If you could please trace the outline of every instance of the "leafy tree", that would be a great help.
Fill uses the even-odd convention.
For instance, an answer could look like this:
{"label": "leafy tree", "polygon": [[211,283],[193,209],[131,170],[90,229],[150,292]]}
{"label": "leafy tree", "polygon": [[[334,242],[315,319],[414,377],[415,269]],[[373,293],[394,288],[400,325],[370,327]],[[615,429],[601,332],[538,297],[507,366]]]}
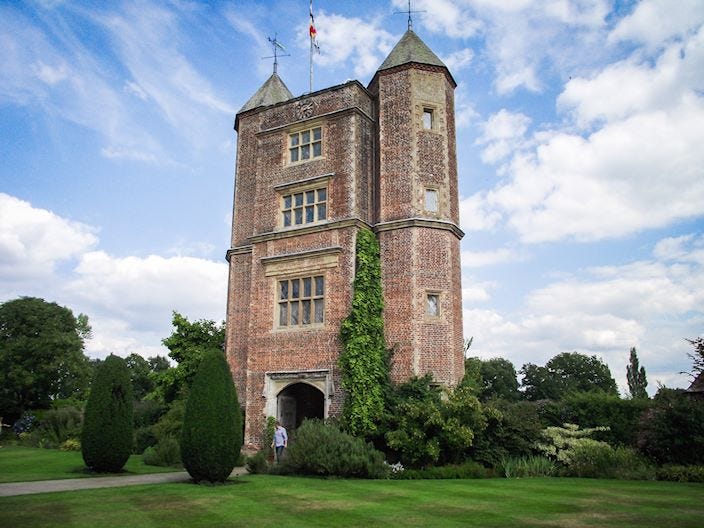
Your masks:
{"label": "leafy tree", "polygon": [[91,391],[86,407],[81,441],[83,458],[86,466],[100,472],[119,472],[127,461],[132,451],[133,433],[133,397],[129,371],[124,360],[114,355],[109,355],[99,367],[91,387]]}
{"label": "leafy tree", "polygon": [[140,354],[132,353],[124,359],[128,367],[133,388],[133,395],[136,401],[140,401],[153,389],[154,384],[149,375],[150,371],[148,362]]}
{"label": "leafy tree", "polygon": [[616,395],[599,392],[581,392],[569,394],[559,401],[554,401],[540,406],[540,412],[545,424],[555,426],[568,422],[587,428],[602,426],[609,426],[609,430],[599,432],[594,436],[598,440],[603,440],[614,446],[635,446],[638,429],[642,414],[649,408],[650,400],[646,399],[623,399]]}
{"label": "leafy tree", "polygon": [[242,443],[242,421],[237,395],[232,376],[222,351],[215,349],[205,353],[193,382],[186,405],[181,442],[181,455],[185,468],[195,481],[224,482],[229,476],[238,460]]}
{"label": "leafy tree", "polygon": [[691,375],[695,378],[703,372],[704,372],[704,337],[700,337],[693,339],[686,339],[694,348],[694,353],[688,353],[688,355],[693,362]]}
{"label": "leafy tree", "polygon": [[158,374],[167,370],[172,367],[171,366],[167,358],[163,356],[157,355],[147,359],[149,366],[150,371],[155,374]]}
{"label": "leafy tree", "polygon": [[154,380],[159,373],[168,370],[169,366],[168,360],[161,356],[157,356],[146,359],[137,353],[133,353],[125,358],[129,370],[134,392],[134,397],[136,401],[140,401],[153,391],[156,385]]}
{"label": "leafy tree", "polygon": [[500,398],[510,400],[517,400],[519,396],[518,387],[517,374],[514,366],[510,361],[503,358],[493,358],[482,362],[481,370],[480,371],[483,383],[480,399],[485,400],[493,398]]}
{"label": "leafy tree", "polygon": [[661,464],[704,465],[704,400],[685,393],[683,390],[664,388],[659,389],[652,401],[650,408],[641,418],[641,425],[638,434],[638,447],[643,453]]}
{"label": "leafy tree", "polygon": [[464,362],[464,375],[459,385],[467,388],[473,392],[473,394],[477,395],[482,391],[483,383],[481,372],[482,360],[477,357],[467,357]]}
{"label": "leafy tree", "polygon": [[356,271],[353,287],[352,307],[350,314],[342,323],[340,332],[343,348],[339,361],[342,378],[342,386],[347,393],[342,412],[342,422],[351,434],[359,436],[372,436],[377,430],[377,424],[384,411],[384,392],[389,383],[388,378],[388,361],[385,348],[383,317],[383,301],[381,287],[381,273],[378,241],[372,231],[365,229],[358,231],[356,245]]}
{"label": "leafy tree", "polygon": [[83,353],[84,339],[90,332],[87,317],[81,314],[76,319],[70,309],[32,297],[23,297],[0,304],[0,413],[7,420],[17,419],[25,410],[48,408],[52,400],[82,397],[90,382],[90,368],[87,357]]}
{"label": "leafy tree", "polygon": [[[173,312],[173,324],[175,328],[171,336],[161,342],[170,350],[169,357],[177,363],[176,367],[161,370],[156,377],[156,389],[159,395],[165,402],[170,403],[180,395],[185,394],[190,386],[205,352],[212,349],[224,350],[225,334],[224,323],[218,324],[210,320],[199,320],[191,323],[188,319],[177,312]],[[163,367],[163,361],[158,361],[158,368]]]}
{"label": "leafy tree", "polygon": [[646,388],[648,383],[647,382],[645,367],[639,366],[639,362],[635,346],[630,349],[630,355],[629,364],[627,367],[627,382],[630,396],[634,399],[639,399],[648,398],[648,394]]}
{"label": "leafy tree", "polygon": [[511,362],[502,358],[495,358],[487,360],[482,360],[478,358],[468,358],[465,362],[466,373],[465,378],[469,381],[467,375],[476,378],[478,395],[481,401],[486,401],[490,399],[497,399],[517,400],[519,397],[517,376],[515,368]]}
{"label": "leafy tree", "polygon": [[525,401],[511,401],[503,399],[496,399],[489,402],[483,406],[483,412],[487,422],[486,429],[479,431],[475,438],[471,453],[473,459],[494,467],[508,457],[523,457],[532,455],[535,443],[540,437],[542,426],[537,407],[534,403]]}
{"label": "leafy tree", "polygon": [[521,370],[523,377],[522,385],[525,390],[524,394],[526,399],[530,400],[551,399],[559,399],[571,393],[578,392],[602,391],[608,394],[618,395],[616,383],[611,374],[608,366],[595,356],[589,356],[575,352],[558,354],[551,359],[542,367],[529,363],[523,366]]}
{"label": "leafy tree", "polygon": [[408,382],[394,387],[388,414],[384,420],[389,428],[386,434],[387,444],[405,466],[422,467],[439,463],[452,463],[461,461],[467,457],[476,433],[483,430],[486,425],[486,419],[482,412],[480,403],[468,387],[459,386],[444,399],[441,389],[433,384],[431,376],[427,375],[420,378],[412,378]]}

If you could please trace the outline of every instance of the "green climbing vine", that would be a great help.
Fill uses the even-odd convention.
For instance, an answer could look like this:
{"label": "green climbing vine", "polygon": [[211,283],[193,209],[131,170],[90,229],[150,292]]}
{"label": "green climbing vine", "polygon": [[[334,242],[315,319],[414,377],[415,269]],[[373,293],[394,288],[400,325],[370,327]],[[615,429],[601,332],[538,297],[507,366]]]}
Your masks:
{"label": "green climbing vine", "polygon": [[339,361],[342,377],[342,386],[346,392],[346,399],[343,406],[342,417],[343,424],[350,433],[356,436],[368,437],[376,432],[378,423],[384,410],[384,401],[385,389],[389,382],[389,369],[384,337],[383,306],[379,242],[371,230],[363,229],[357,233],[356,250],[356,271],[353,286],[352,308],[350,314],[341,324],[341,337],[343,348]]}

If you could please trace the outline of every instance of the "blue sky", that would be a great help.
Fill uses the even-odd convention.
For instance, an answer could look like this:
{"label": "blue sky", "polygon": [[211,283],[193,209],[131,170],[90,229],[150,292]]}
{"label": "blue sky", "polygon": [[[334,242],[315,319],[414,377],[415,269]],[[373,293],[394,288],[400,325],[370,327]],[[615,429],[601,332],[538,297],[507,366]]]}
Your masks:
{"label": "blue sky", "polygon": [[[509,358],[519,369],[526,361],[540,364],[564,350],[595,354],[607,362],[623,391],[629,347],[636,346],[654,392],[659,383],[678,388],[689,384],[686,338],[704,335],[704,5],[700,0],[667,1],[545,0],[414,0],[414,30],[446,62],[457,82],[456,100],[460,193],[465,337],[474,336],[473,355]],[[39,296],[88,314],[95,332],[86,349],[90,356],[166,353],[159,340],[169,335],[172,309],[191,317],[223,320],[236,148],[233,116],[272,72],[267,36],[277,34],[291,56],[280,58],[279,73],[295,96],[308,92],[308,1],[255,2],[80,2],[44,0],[0,3],[0,251],[0,302],[22,295]],[[356,79],[365,84],[406,29],[405,1],[317,1],[314,6],[321,54],[316,57],[314,90]]]}

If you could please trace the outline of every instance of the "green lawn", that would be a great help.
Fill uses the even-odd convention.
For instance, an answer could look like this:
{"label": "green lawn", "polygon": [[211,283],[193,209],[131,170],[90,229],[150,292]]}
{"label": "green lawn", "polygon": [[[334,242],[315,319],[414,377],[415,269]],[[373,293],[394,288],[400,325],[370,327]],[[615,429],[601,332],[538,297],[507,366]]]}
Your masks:
{"label": "green lawn", "polygon": [[[13,446],[3,446],[0,450],[0,483],[60,479],[80,478],[107,475],[86,472],[83,460],[80,452],[64,452],[59,450],[21,447]],[[157,473],[174,471],[177,469],[148,466],[143,463],[141,455],[132,455],[128,461],[122,474],[136,474]]]}
{"label": "green lawn", "polygon": [[300,527],[451,526],[518,528],[535,527],[701,528],[704,517],[704,485],[663,482],[619,481],[561,478],[410,481],[327,480],[307,478],[254,475],[241,477],[225,486],[198,486],[187,483],[128,487],[0,498],[4,526],[23,527],[171,527],[175,526],[202,527],[242,526],[247,527]]}

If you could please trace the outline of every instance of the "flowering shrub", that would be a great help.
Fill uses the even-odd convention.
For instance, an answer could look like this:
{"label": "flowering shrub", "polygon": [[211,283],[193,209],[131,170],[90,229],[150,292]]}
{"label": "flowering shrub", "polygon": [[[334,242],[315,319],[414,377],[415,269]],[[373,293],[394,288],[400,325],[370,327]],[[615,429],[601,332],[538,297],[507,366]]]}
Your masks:
{"label": "flowering shrub", "polygon": [[578,425],[566,423],[561,427],[548,427],[541,432],[543,442],[537,442],[535,448],[547,457],[568,467],[576,449],[585,446],[593,447],[599,445],[608,447],[607,443],[594,440],[588,437],[598,431],[607,431],[609,427],[599,427],[580,429]]}
{"label": "flowering shrub", "polygon": [[393,464],[389,464],[386,462],[384,462],[388,468],[389,471],[392,476],[398,473],[402,473],[405,469],[401,462],[397,462]]}

